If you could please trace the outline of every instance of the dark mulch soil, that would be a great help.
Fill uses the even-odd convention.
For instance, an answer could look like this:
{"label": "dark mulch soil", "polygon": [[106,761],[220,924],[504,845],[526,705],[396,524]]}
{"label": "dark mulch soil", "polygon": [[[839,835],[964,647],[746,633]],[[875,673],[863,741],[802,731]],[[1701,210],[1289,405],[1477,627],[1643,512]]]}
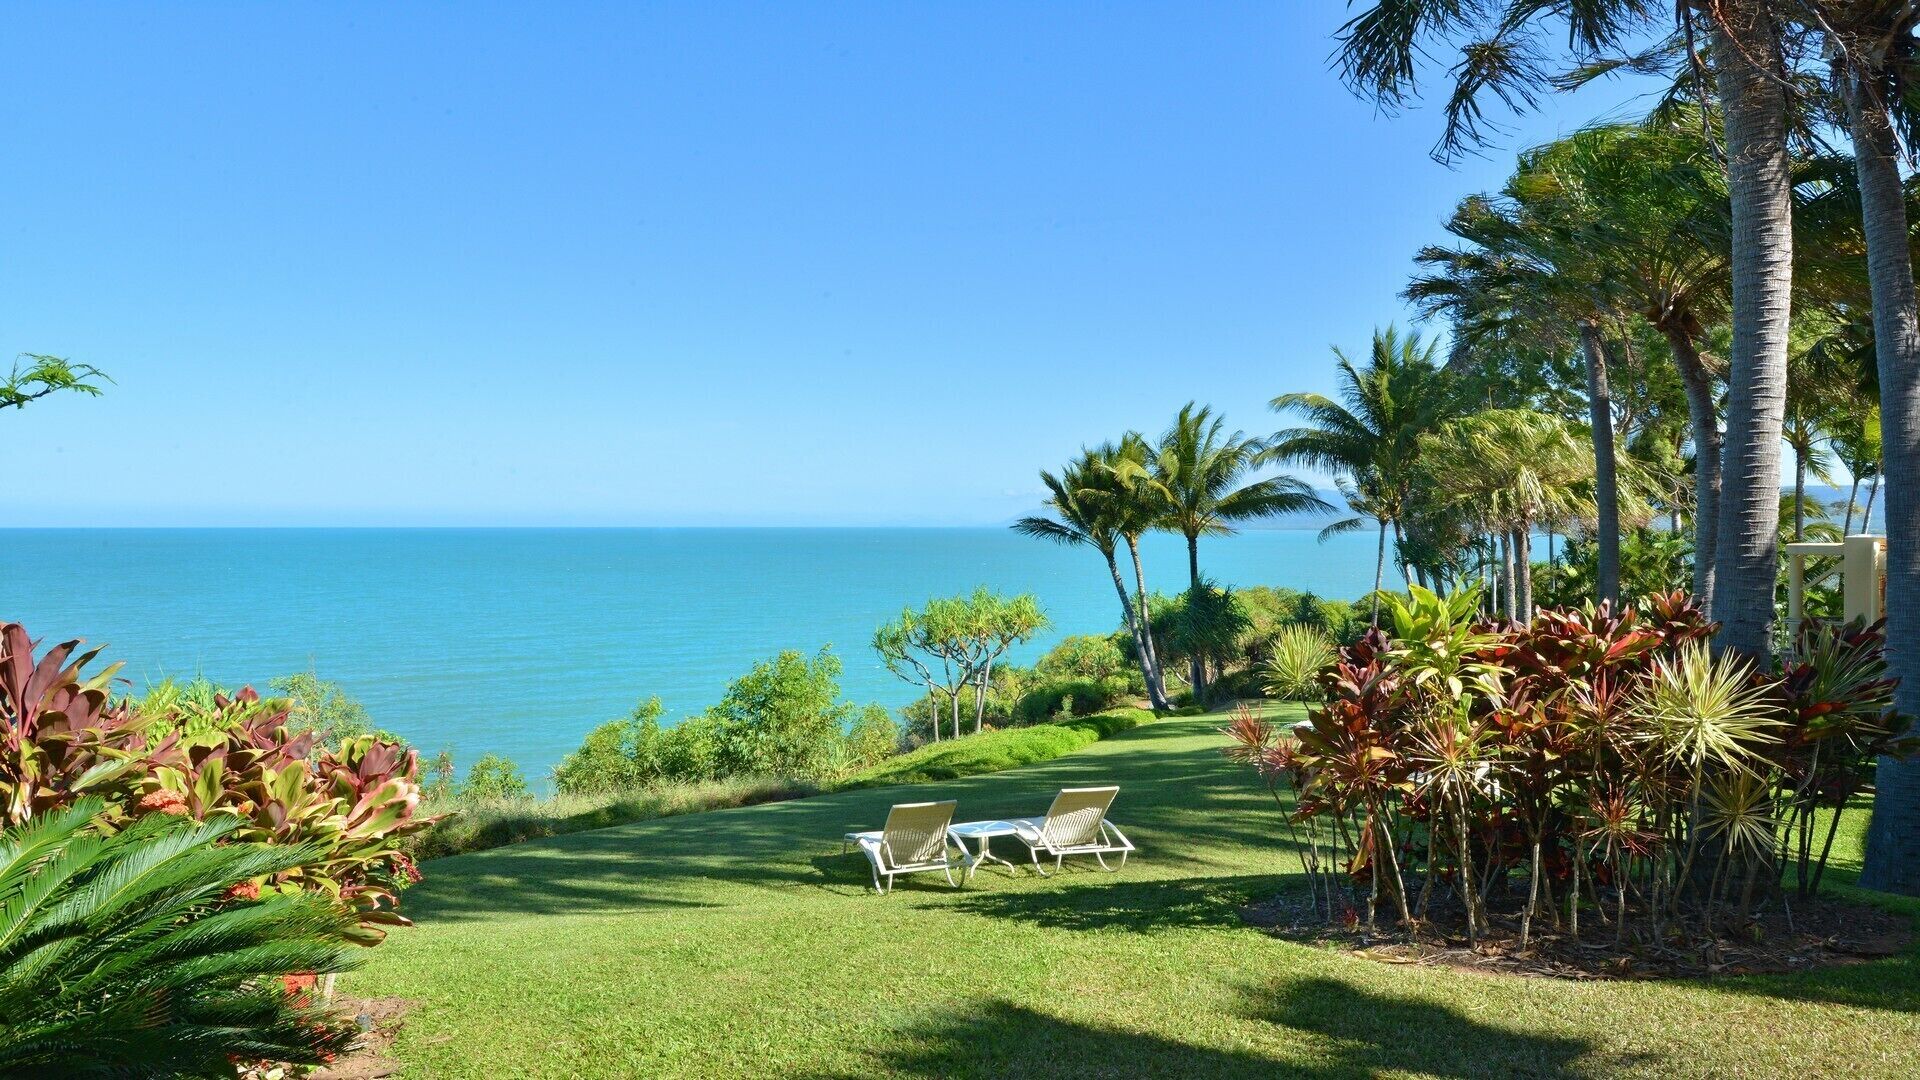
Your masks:
{"label": "dark mulch soil", "polygon": [[[1639,941],[1616,942],[1615,927],[1601,923],[1590,909],[1582,912],[1579,938],[1537,918],[1527,950],[1519,950],[1519,917],[1496,914],[1476,946],[1468,944],[1461,910],[1432,909],[1432,920],[1410,933],[1397,928],[1389,911],[1379,911],[1375,932],[1360,926],[1329,925],[1304,897],[1282,895],[1239,908],[1242,920],[1282,939],[1335,946],[1386,963],[1444,966],[1464,970],[1520,976],[1574,979],[1669,979],[1790,972],[1866,961],[1901,953],[1913,939],[1913,919],[1870,906],[1827,901],[1791,914],[1777,908],[1734,930],[1723,931],[1710,940],[1697,933],[1690,939],[1673,938],[1660,945]],[[1630,911],[1630,926],[1644,932],[1645,921]]]}
{"label": "dark mulch soil", "polygon": [[340,995],[333,999],[334,1005],[354,1016],[365,1034],[355,1050],[311,1074],[312,1080],[376,1080],[396,1074],[401,1064],[387,1057],[385,1052],[392,1044],[402,1024],[402,1017],[415,1003],[401,998],[381,998],[363,999]]}

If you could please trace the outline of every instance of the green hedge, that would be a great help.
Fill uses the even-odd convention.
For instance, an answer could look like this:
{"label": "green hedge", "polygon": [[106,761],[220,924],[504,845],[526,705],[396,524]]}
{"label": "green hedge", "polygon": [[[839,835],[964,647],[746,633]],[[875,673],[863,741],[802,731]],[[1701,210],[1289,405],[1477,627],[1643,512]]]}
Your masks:
{"label": "green hedge", "polygon": [[1126,709],[1026,727],[988,732],[924,746],[885,761],[848,779],[842,787],[866,787],[941,781],[994,772],[1050,760],[1107,737],[1151,721],[1154,713],[1140,709]]}

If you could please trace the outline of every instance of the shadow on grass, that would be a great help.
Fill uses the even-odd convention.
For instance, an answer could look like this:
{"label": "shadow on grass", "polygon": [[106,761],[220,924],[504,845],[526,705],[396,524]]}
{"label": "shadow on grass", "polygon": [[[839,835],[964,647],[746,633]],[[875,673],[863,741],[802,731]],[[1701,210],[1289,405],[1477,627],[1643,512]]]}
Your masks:
{"label": "shadow on grass", "polygon": [[1581,1039],[1520,1032],[1485,1024],[1435,1003],[1372,994],[1331,979],[1296,982],[1259,1001],[1250,1019],[1321,1037],[1302,1040],[1300,1056],[1281,1056],[1256,1050],[1201,1047],[1171,1037],[1055,1017],[1012,1002],[994,1001],[933,1024],[899,1031],[891,1046],[874,1051],[862,1070],[820,1075],[816,1080],[887,1073],[926,1077],[1084,1078],[1101,1077],[1257,1077],[1358,1078],[1393,1069],[1462,1079],[1495,1076],[1564,1078],[1604,1075],[1632,1063],[1615,1059],[1594,1061],[1592,1045]]}
{"label": "shadow on grass", "polygon": [[970,894],[954,903],[956,909],[978,915],[1008,919],[1052,929],[1149,931],[1171,928],[1239,925],[1238,906],[1285,889],[1280,876],[1258,875],[1135,881],[1101,874],[1099,882],[1067,883],[1055,876],[1056,888],[1031,891]]}
{"label": "shadow on grass", "polygon": [[[956,797],[960,821],[1040,814],[1061,787],[1117,782],[1122,787],[1113,815],[1139,847],[1135,862],[1189,876],[1248,851],[1272,851],[1278,861],[1286,849],[1279,814],[1253,774],[1227,761],[1214,746],[1164,745],[1205,733],[1166,720],[1122,733],[1076,754],[1006,773],[907,787],[869,788],[563,835],[429,862],[426,882],[406,893],[406,913],[422,922],[533,914],[570,914],[718,906],[754,902],[753,890],[819,887],[849,895],[871,890],[866,864],[857,854],[840,856],[840,837],[847,831],[878,828],[892,803]],[[1125,899],[1067,898],[1060,918],[1071,918],[1074,907],[1119,907]],[[987,891],[1011,885],[995,867],[984,869],[973,887]],[[900,883],[913,888],[949,889],[943,879],[921,876]],[[1057,901],[1023,897],[1037,907],[1036,918]],[[1013,892],[1055,885],[1019,882]],[[1016,844],[1002,855],[1025,861]],[[1011,915],[1022,900],[1009,900]]]}

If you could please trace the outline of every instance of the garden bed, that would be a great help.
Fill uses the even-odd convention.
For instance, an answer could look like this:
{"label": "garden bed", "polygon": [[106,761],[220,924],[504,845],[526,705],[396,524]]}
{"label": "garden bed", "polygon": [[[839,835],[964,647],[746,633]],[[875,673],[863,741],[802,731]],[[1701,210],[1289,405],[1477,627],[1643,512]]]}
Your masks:
{"label": "garden bed", "polygon": [[1517,976],[1588,980],[1646,980],[1786,973],[1884,958],[1904,951],[1913,939],[1912,918],[1869,905],[1825,900],[1795,914],[1776,909],[1713,939],[1657,946],[1616,940],[1615,928],[1583,911],[1580,936],[1536,923],[1526,950],[1519,947],[1519,916],[1494,916],[1476,944],[1468,941],[1461,912],[1433,908],[1438,917],[1409,934],[1382,918],[1371,933],[1362,925],[1330,925],[1305,897],[1282,895],[1239,908],[1243,921],[1284,940],[1333,946],[1384,963],[1432,966]]}

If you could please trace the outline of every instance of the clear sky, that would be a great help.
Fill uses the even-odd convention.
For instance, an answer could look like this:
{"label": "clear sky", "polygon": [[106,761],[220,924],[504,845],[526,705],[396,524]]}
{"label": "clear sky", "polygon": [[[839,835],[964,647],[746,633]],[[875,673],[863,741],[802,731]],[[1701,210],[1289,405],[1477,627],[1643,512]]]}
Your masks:
{"label": "clear sky", "polygon": [[1505,146],[1450,170],[1430,160],[1437,109],[1386,118],[1346,93],[1327,63],[1344,2],[1294,0],[1240,5],[827,4],[61,5],[10,9],[1,73],[0,352],[51,352],[98,365],[117,379],[105,398],[52,400],[0,417],[0,448],[12,469],[0,525],[505,524],[994,524],[1035,505],[1035,470],[1131,426],[1156,432],[1189,397],[1212,403],[1247,430],[1270,430],[1272,395],[1330,387],[1329,344],[1362,348],[1373,325],[1408,318],[1395,293],[1459,196],[1499,184],[1516,149],[1636,104],[1628,88],[1599,86],[1520,123]]}

